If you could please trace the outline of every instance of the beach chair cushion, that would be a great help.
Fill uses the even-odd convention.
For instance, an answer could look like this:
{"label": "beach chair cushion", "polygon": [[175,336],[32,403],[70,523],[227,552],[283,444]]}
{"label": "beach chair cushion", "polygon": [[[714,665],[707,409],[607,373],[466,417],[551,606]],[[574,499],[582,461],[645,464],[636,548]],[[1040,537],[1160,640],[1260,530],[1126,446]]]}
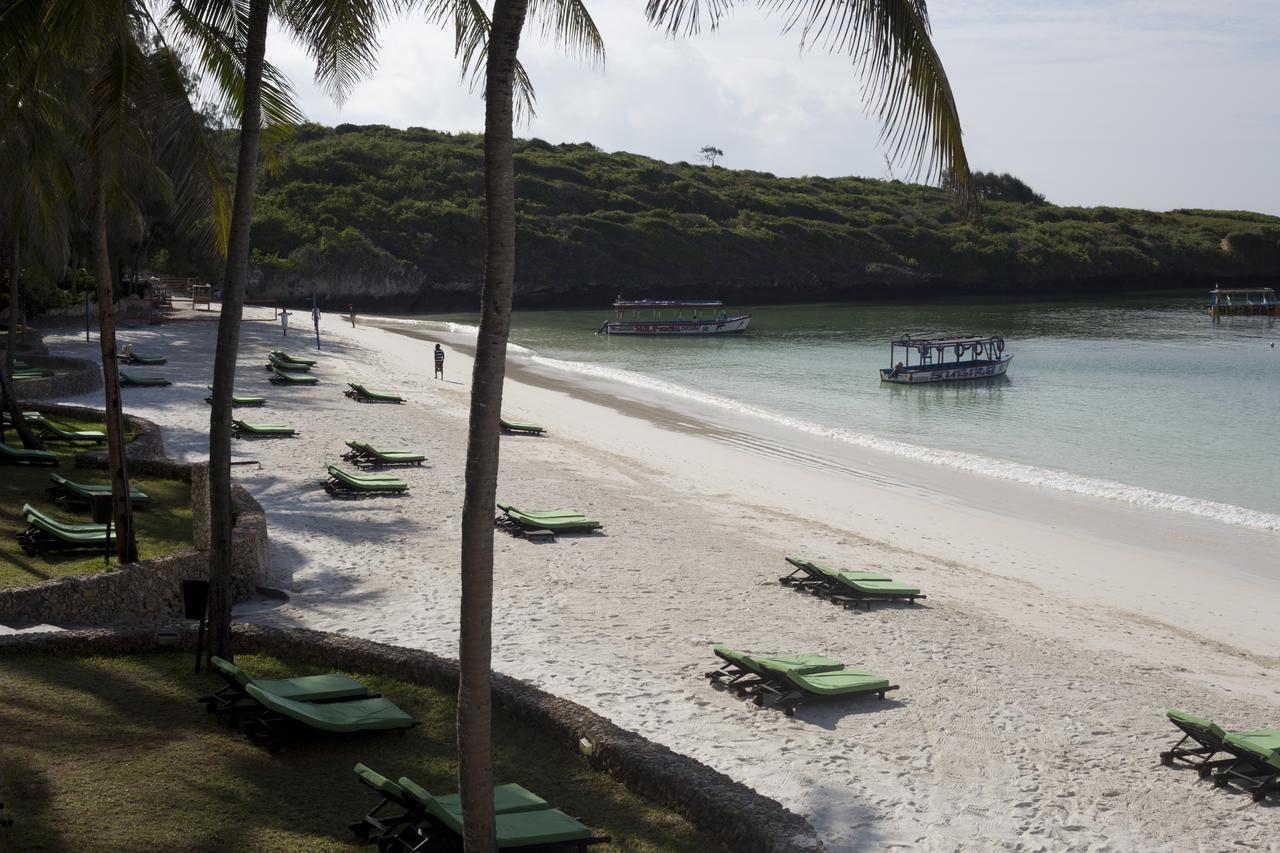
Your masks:
{"label": "beach chair cushion", "polygon": [[786,556],[786,561],[794,566],[803,570],[805,569],[830,580],[838,582],[838,575],[844,574],[856,579],[870,581],[891,581],[890,577],[875,572],[865,571],[841,571],[829,565],[805,558],[796,556]]}
{"label": "beach chair cushion", "polygon": [[351,697],[355,698],[369,695],[369,689],[359,682],[344,675],[335,673],[279,679],[254,679],[238,666],[217,656],[211,656],[211,666],[227,679],[233,681],[241,687],[246,688],[251,684],[280,698],[313,702]]}
{"label": "beach chair cushion", "polygon": [[57,454],[47,451],[16,447],[0,442],[0,463],[45,465],[58,466],[59,460]]}
{"label": "beach chair cushion", "polygon": [[877,692],[889,688],[890,684],[888,680],[867,672],[846,669],[826,670],[811,672],[803,672],[794,667],[779,666],[768,660],[755,659],[765,670],[779,675],[805,692],[818,695],[845,695],[869,692]]}
{"label": "beach chair cushion", "polygon": [[234,418],[232,422],[240,431],[255,435],[292,436],[296,434],[296,428],[283,424],[272,424],[248,422]]}
{"label": "beach chair cushion", "polygon": [[1280,772],[1280,731],[1262,729],[1252,731],[1227,733],[1224,739],[1226,744],[1241,752],[1247,753],[1259,764]]}
{"label": "beach chair cushion", "polygon": [[[112,488],[110,484],[86,484],[74,482],[56,473],[50,473],[50,479],[56,486],[70,494],[85,501],[89,501],[94,497],[112,494]],[[150,501],[149,495],[131,484],[130,489],[130,498],[133,503],[146,503]]]}
{"label": "beach chair cushion", "polygon": [[350,388],[354,391],[357,396],[366,397],[375,400],[387,402],[403,402],[403,398],[392,392],[372,390],[358,383],[348,383]]}
{"label": "beach chair cushion", "polygon": [[571,510],[561,511],[545,511],[537,516],[528,515],[513,507],[503,510],[509,519],[522,526],[557,531],[584,530],[592,530],[601,527],[601,522],[578,514]]}
{"label": "beach chair cushion", "polygon": [[282,370],[273,363],[271,366],[273,373],[273,380],[287,384],[295,384],[314,385],[318,383],[317,377],[302,373],[292,373],[286,370]]}
{"label": "beach chair cushion", "polygon": [[843,664],[835,659],[814,653],[803,653],[788,656],[780,655],[749,655],[722,645],[715,645],[712,650],[716,655],[729,662],[762,675],[769,673],[763,662],[768,662],[773,669],[792,669],[808,672],[820,672],[843,669]]}
{"label": "beach chair cushion", "polygon": [[1171,709],[1166,712],[1169,719],[1179,728],[1184,730],[1191,729],[1198,733],[1206,733],[1220,742],[1226,737],[1226,732],[1213,722],[1176,709]]}
{"label": "beach chair cushion", "polygon": [[362,764],[358,762],[354,768],[354,772],[365,785],[396,801],[404,801],[408,799],[405,791],[402,786]]}
{"label": "beach chair cushion", "polygon": [[273,350],[270,354],[283,361],[301,365],[305,365],[309,367],[315,366],[317,361],[310,359],[295,357],[286,352],[278,350]]}
{"label": "beach chair cushion", "polygon": [[86,533],[102,535],[105,525],[94,523],[65,522],[47,514],[29,504],[24,504],[22,511],[23,518],[30,523],[37,524],[43,528],[55,528],[64,532],[72,534]]}
{"label": "beach chair cushion", "polygon": [[171,384],[169,380],[162,377],[143,377],[130,375],[124,371],[120,371],[119,374],[121,384],[127,386],[146,386],[150,387],[167,386]]}
{"label": "beach chair cushion", "polygon": [[543,511],[530,511],[520,510],[508,504],[500,502],[495,502],[497,507],[504,513],[516,512],[521,515],[533,518],[579,518],[584,519],[588,517],[579,511],[570,509]]}
{"label": "beach chair cushion", "polygon": [[134,364],[155,366],[167,364],[167,358],[163,356],[145,356],[135,352],[131,352],[127,358],[128,362]]}
{"label": "beach chair cushion", "polygon": [[408,729],[417,723],[413,718],[385,697],[354,699],[347,701],[317,704],[280,697],[264,690],[255,684],[248,684],[244,687],[248,694],[266,708],[294,721],[319,730],[342,733],[376,730]]}
{"label": "beach chair cushion", "polygon": [[[518,784],[511,783],[494,786],[494,806],[496,814],[507,814],[542,810],[552,808],[547,801]],[[456,815],[461,820],[460,794],[434,795],[407,777],[400,777],[399,786],[408,799],[412,800],[425,807],[430,807],[433,803],[439,808]]]}
{"label": "beach chair cushion", "polygon": [[840,583],[849,588],[863,595],[877,596],[917,596],[921,594],[921,589],[887,580],[869,580],[857,577],[851,573],[841,572],[836,576]]}
{"label": "beach chair cushion", "polygon": [[[590,839],[592,834],[589,828],[557,809],[546,808],[537,810],[495,815],[497,843],[498,848],[550,845]],[[456,812],[443,806],[439,799],[420,789],[428,797],[425,805],[428,813],[442,825],[460,836],[464,833],[460,807]]]}
{"label": "beach chair cushion", "polygon": [[500,428],[510,431],[540,433],[546,431],[542,426],[526,422],[512,421],[500,417]]}
{"label": "beach chair cushion", "polygon": [[350,488],[361,491],[404,491],[408,489],[408,484],[391,474],[353,474],[330,464],[327,468],[328,473],[337,480]]}

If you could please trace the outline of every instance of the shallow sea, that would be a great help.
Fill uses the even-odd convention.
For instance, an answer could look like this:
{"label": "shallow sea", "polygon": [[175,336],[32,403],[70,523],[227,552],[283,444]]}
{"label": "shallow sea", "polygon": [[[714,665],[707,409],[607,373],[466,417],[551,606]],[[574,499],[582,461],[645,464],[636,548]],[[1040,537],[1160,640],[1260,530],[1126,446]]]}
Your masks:
{"label": "shallow sea", "polygon": [[[1280,325],[1268,318],[1225,318],[1217,323],[1200,311],[1206,297],[1200,293],[1096,300],[874,305],[801,305],[746,308],[753,318],[746,334],[689,339],[607,336],[594,333],[611,311],[522,311],[513,317],[514,352],[560,368],[692,398],[788,424],[794,428],[988,475],[1203,515],[1236,524],[1280,531],[1280,345]],[[876,369],[890,365],[888,341],[905,331],[917,335],[1002,334],[1013,357],[1007,378],[911,388],[880,383]],[[465,326],[476,323],[473,315],[431,315],[418,318]]]}

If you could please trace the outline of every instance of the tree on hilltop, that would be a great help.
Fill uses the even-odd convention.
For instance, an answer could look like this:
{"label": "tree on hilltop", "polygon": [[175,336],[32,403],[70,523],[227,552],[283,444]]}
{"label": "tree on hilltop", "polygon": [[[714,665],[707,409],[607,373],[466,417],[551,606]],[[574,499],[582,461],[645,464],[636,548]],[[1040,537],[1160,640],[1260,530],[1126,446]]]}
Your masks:
{"label": "tree on hilltop", "polygon": [[712,145],[707,145],[700,149],[699,156],[706,160],[710,166],[714,167],[716,159],[724,156],[724,151]]}

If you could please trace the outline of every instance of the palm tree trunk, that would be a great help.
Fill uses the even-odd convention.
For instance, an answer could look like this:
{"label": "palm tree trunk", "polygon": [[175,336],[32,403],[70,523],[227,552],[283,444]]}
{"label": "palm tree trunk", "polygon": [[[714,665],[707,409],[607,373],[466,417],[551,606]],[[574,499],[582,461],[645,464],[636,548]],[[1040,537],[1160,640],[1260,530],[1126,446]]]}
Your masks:
{"label": "palm tree trunk", "polygon": [[[11,244],[9,275],[9,312],[5,364],[0,367],[0,405],[10,416],[13,427],[25,447],[29,449],[43,449],[43,445],[21,415],[21,409],[16,399],[15,384],[12,377],[16,359],[16,338],[19,297],[18,281],[20,274],[20,262],[19,258],[20,240],[18,228],[15,224]],[[0,441],[4,440],[5,427],[0,426]]]}
{"label": "palm tree trunk", "polygon": [[209,597],[210,653],[231,660],[233,656],[231,626],[232,586],[232,523],[230,456],[232,401],[250,249],[250,231],[259,156],[261,89],[270,5],[269,0],[250,0],[245,62],[244,92],[236,183],[222,291],[222,300],[214,367],[209,456],[210,532]]}
{"label": "palm tree trunk", "polygon": [[9,282],[9,309],[7,329],[6,352],[6,364],[5,369],[11,381],[13,369],[16,357],[18,322],[19,296],[18,280],[20,275],[20,239],[18,226],[15,221],[10,246],[10,261],[8,274]]}
{"label": "palm tree trunk", "polygon": [[125,449],[122,403],[115,351],[115,315],[110,257],[108,243],[106,203],[106,180],[102,151],[93,152],[91,165],[93,186],[92,238],[100,330],[100,347],[105,389],[105,421],[107,437],[108,465],[112,489],[113,515],[116,527],[117,556],[121,564],[135,562],[138,558],[132,515]]}
{"label": "palm tree trunk", "polygon": [[459,788],[464,819],[464,845],[467,853],[488,853],[496,848],[493,796],[491,705],[491,644],[493,581],[493,517],[499,459],[499,426],[515,267],[515,215],[513,149],[513,81],[520,36],[529,0],[495,0],[487,66],[484,156],[488,241],[480,323],[474,360],[462,527],[458,718]]}

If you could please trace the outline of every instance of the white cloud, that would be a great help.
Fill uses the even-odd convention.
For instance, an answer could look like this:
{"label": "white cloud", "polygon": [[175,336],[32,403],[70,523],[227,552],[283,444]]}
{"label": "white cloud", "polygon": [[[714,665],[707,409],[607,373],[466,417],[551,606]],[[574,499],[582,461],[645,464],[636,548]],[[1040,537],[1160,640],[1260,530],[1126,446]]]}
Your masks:
{"label": "white cloud", "polygon": [[[968,153],[976,169],[1013,172],[1058,203],[1168,208],[1197,207],[1245,208],[1279,213],[1280,108],[1273,87],[1280,78],[1280,7],[1268,0],[1105,0],[935,0],[931,5],[934,35],[960,105]],[[539,92],[538,116],[516,132],[553,141],[591,141],[608,150],[626,150],[667,160],[691,160],[706,143],[725,149],[724,166],[791,174],[886,176],[877,123],[866,118],[849,58],[799,50],[796,35],[780,35],[781,20],[742,8],[717,31],[674,42],[646,25],[641,0],[605,0],[589,5],[606,42],[608,61],[603,73],[584,68],[528,33],[520,54]],[[483,125],[483,102],[459,82],[450,33],[434,30],[420,16],[396,20],[384,36],[378,73],[359,85],[341,111],[310,84],[311,66],[301,51],[274,30],[268,56],[290,74],[310,118],[325,123],[374,123],[479,132]]]}

